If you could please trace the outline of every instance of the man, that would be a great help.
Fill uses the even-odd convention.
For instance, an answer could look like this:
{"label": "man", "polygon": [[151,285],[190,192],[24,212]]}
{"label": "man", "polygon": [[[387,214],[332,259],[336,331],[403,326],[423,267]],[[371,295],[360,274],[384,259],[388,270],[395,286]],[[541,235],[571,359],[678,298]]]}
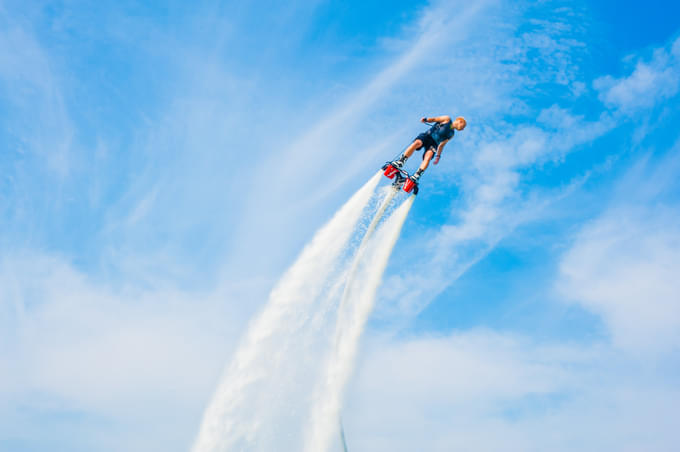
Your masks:
{"label": "man", "polygon": [[443,149],[448,141],[454,136],[454,130],[462,131],[466,126],[466,120],[462,117],[457,117],[453,122],[448,115],[433,117],[425,117],[421,118],[421,122],[426,123],[434,123],[429,130],[418,135],[413,142],[409,145],[400,158],[391,163],[395,167],[401,169],[408,158],[417,150],[423,149],[424,151],[422,163],[416,173],[410,177],[413,182],[417,183],[419,179],[427,168],[433,157],[435,166],[439,162]]}

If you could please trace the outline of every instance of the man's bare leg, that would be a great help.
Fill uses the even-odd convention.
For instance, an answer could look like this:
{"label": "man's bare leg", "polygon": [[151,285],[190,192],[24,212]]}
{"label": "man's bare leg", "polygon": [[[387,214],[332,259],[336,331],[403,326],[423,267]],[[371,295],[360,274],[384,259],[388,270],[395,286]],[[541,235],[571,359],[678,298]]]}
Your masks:
{"label": "man's bare leg", "polygon": [[423,144],[421,140],[417,139],[407,147],[403,154],[406,158],[407,159],[411,157],[415,151],[417,149],[423,146]]}
{"label": "man's bare leg", "polygon": [[424,172],[428,167],[431,161],[435,154],[436,153],[432,150],[431,150],[426,151],[426,152],[422,162],[419,168],[419,171]]}
{"label": "man's bare leg", "polygon": [[416,182],[421,177],[424,172],[428,167],[431,161],[435,154],[435,152],[431,149],[426,151],[422,162],[419,168],[413,176],[413,178]]}
{"label": "man's bare leg", "polygon": [[399,159],[394,162],[401,168],[407,159],[411,157],[415,151],[417,149],[423,146],[423,142],[419,139],[415,139],[406,149]]}

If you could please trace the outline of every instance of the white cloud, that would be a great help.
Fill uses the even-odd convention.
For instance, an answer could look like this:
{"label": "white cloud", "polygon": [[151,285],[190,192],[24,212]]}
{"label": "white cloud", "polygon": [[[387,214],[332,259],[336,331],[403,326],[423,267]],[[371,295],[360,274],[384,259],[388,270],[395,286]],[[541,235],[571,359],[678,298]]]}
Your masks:
{"label": "white cloud", "polygon": [[603,344],[583,345],[560,345],[538,344],[521,336],[477,330],[441,337],[394,340],[373,337],[363,358],[355,383],[351,389],[343,419],[350,450],[431,451],[471,450],[476,451],[568,451],[573,450],[672,451],[680,438],[672,420],[675,407],[680,400],[678,383],[648,371],[651,363],[624,358]]}
{"label": "white cloud", "polygon": [[[126,433],[113,440],[110,431],[95,422],[87,434],[101,450],[186,450],[193,438],[203,407],[213,390],[225,361],[255,306],[242,301],[259,290],[245,282],[240,286],[220,287],[208,292],[188,293],[166,286],[137,289],[130,287],[114,288],[89,279],[61,259],[36,255],[3,257],[0,263],[0,407],[0,417],[6,426],[14,425],[12,432],[0,427],[0,437],[17,438],[27,444],[34,444],[41,436],[36,437],[30,423],[17,422],[27,414],[37,417],[64,416],[64,430],[74,432],[70,444],[84,444],[78,438],[80,426],[66,422],[69,413],[85,413],[88,420],[102,419],[111,424],[124,426]],[[169,431],[147,439],[140,432],[146,430],[163,430],[165,422],[175,426]],[[176,413],[169,420],[168,412]]]}
{"label": "white cloud", "polygon": [[565,299],[601,316],[611,335],[613,343],[627,350],[643,353],[662,353],[680,349],[680,280],[676,277],[680,266],[680,206],[671,194],[678,189],[677,173],[680,166],[680,143],[676,145],[661,158],[648,155],[639,159],[615,185],[611,204],[600,216],[581,227],[574,237],[572,246],[561,258],[557,288]]}
{"label": "white cloud", "polygon": [[647,61],[641,58],[637,60],[634,71],[628,76],[621,78],[615,78],[611,76],[605,76],[595,80],[594,86],[600,93],[600,99],[605,103],[620,109],[625,112],[630,113],[638,109],[651,107],[663,100],[675,96],[680,88],[680,38],[666,48],[655,49],[651,58]]}
{"label": "white cloud", "polygon": [[583,228],[576,238],[574,245],[564,257],[560,266],[561,274],[560,291],[566,298],[603,317],[611,333],[614,343],[624,348],[647,350],[672,350],[680,347],[680,281],[677,276],[680,263],[680,210],[677,206],[651,205],[646,207],[632,207],[628,206],[612,209],[590,224]]}

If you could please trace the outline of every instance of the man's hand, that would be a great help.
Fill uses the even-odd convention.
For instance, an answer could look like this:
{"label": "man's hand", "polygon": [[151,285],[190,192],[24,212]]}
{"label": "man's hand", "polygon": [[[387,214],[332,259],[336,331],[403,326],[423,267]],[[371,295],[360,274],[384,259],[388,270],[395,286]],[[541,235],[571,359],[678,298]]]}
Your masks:
{"label": "man's hand", "polygon": [[437,165],[440,159],[441,155],[442,154],[438,154],[434,157],[433,162],[434,163],[432,164]]}
{"label": "man's hand", "polygon": [[427,121],[427,117],[422,117],[420,121],[423,123],[426,123]]}

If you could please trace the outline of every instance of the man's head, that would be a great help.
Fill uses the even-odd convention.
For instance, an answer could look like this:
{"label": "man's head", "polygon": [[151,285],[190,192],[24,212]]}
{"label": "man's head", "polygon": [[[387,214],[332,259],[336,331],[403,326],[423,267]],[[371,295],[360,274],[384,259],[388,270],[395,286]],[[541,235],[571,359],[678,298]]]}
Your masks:
{"label": "man's head", "polygon": [[466,127],[466,120],[462,117],[457,117],[451,124],[451,128],[456,130],[461,131]]}

